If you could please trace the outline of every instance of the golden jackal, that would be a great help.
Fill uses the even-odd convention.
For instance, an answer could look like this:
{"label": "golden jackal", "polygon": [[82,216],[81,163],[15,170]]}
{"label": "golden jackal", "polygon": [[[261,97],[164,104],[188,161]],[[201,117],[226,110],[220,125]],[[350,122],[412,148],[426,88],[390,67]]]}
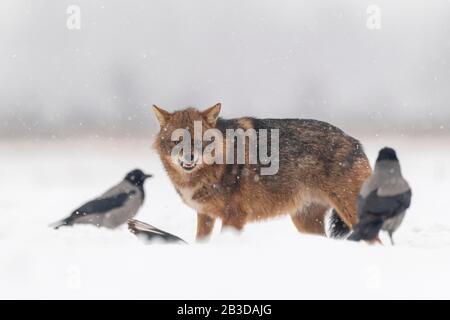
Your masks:
{"label": "golden jackal", "polygon": [[[222,225],[242,230],[246,223],[290,213],[293,222],[299,231],[308,233],[325,234],[324,218],[327,211],[332,208],[336,229],[331,231],[337,235],[346,231],[357,222],[356,206],[358,194],[363,183],[371,174],[371,169],[367,158],[359,141],[347,135],[339,129],[327,123],[315,120],[293,119],[260,119],[245,117],[227,120],[218,117],[222,105],[218,104],[202,112],[192,108],[171,113],[155,106],[154,111],[160,124],[160,131],[155,142],[155,147],[172,182],[185,203],[198,212],[197,239],[201,240],[211,234],[216,218],[222,219]],[[256,134],[257,139],[265,135],[263,140],[272,146],[276,143],[278,149],[270,148],[270,158],[249,162],[250,150],[263,150],[264,146],[257,144],[255,149],[250,144],[243,149],[246,162],[220,162],[202,161],[222,155],[226,152],[228,146],[232,145],[233,154],[239,148],[234,144],[236,136],[230,135],[228,130],[240,130],[245,132],[249,130]],[[195,131],[199,128],[204,131],[212,130],[223,134],[225,143],[206,156],[202,153],[213,139],[205,139],[205,136],[195,137]],[[187,130],[189,143],[194,149],[188,157],[184,152],[173,152],[180,141],[173,141],[174,133],[179,129]],[[275,168],[271,174],[261,174],[261,170]],[[267,131],[276,131],[276,135],[267,137]],[[249,141],[252,135],[246,134],[244,138]],[[195,145],[200,145],[200,151]],[[217,135],[210,135],[217,139]]]}

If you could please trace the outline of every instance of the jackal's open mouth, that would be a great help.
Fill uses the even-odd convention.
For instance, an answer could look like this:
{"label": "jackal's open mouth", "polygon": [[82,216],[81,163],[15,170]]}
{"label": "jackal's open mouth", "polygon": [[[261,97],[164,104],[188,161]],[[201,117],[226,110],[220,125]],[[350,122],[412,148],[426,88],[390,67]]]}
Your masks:
{"label": "jackal's open mouth", "polygon": [[187,171],[189,171],[193,170],[196,166],[196,162],[185,162],[181,160],[179,160],[179,163],[182,168]]}

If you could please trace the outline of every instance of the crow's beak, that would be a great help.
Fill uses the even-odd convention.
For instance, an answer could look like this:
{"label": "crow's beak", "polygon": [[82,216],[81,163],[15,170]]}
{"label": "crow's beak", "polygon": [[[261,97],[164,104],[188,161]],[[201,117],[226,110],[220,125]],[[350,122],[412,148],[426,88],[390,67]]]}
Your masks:
{"label": "crow's beak", "polygon": [[145,177],[145,179],[151,178],[154,176],[150,174],[146,174]]}

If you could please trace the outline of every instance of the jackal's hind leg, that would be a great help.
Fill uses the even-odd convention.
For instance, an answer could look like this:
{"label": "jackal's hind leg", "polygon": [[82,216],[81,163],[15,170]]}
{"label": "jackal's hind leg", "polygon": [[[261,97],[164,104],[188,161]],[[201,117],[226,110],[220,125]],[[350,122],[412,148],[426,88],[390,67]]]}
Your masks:
{"label": "jackal's hind leg", "polygon": [[297,210],[295,213],[291,214],[291,218],[298,231],[304,233],[321,235],[325,235],[325,225],[324,221],[326,212],[329,208],[326,206],[319,204],[313,203],[307,206],[306,206],[301,209]]}

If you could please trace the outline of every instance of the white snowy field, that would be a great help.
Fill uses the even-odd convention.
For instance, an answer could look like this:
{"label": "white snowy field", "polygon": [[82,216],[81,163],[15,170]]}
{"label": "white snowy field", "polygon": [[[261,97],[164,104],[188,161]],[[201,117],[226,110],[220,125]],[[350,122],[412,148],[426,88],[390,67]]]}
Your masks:
{"label": "white snowy field", "polygon": [[[113,140],[85,139],[61,141],[0,141],[0,298],[75,299],[107,298],[142,299],[239,299],[388,298],[450,298],[450,211],[447,206],[450,195],[450,139],[446,137],[360,137],[373,164],[378,148],[388,145],[397,149],[405,175],[413,189],[413,203],[401,228],[396,235],[397,245],[373,246],[302,235],[297,232],[288,217],[246,226],[242,234],[220,234],[219,225],[209,244],[193,244],[196,218],[195,213],[181,202],[150,147],[152,140]],[[156,175],[146,185],[147,199],[137,218],[184,238],[191,245],[175,245],[145,244],[129,233],[126,227],[113,231],[87,226],[53,230],[47,225],[65,216],[82,203],[96,196],[123,178],[127,171],[138,167]]]}

